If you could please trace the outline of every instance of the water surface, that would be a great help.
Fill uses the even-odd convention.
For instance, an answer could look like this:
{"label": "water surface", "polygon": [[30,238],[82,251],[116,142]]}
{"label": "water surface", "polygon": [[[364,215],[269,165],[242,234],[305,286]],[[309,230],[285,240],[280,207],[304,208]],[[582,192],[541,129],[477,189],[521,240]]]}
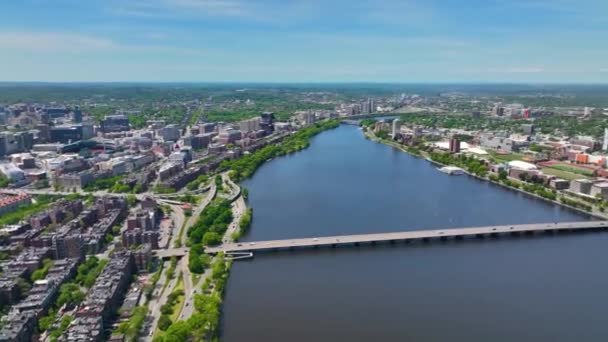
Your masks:
{"label": "water surface", "polygon": [[[441,341],[451,340],[482,341],[532,340],[536,341],[603,340],[607,337],[605,291],[608,287],[608,278],[605,274],[607,235],[593,233],[538,237],[507,238],[491,240],[352,248],[257,255],[252,262],[235,262],[227,289],[223,321],[223,341],[234,341]],[[410,156],[393,148],[366,140],[355,126],[342,126],[313,138],[310,149],[266,163],[244,185],[250,189],[249,203],[254,209],[254,220],[246,241],[345,234],[488,225],[587,220],[587,216],[466,176],[449,176],[439,172],[430,163]]]}

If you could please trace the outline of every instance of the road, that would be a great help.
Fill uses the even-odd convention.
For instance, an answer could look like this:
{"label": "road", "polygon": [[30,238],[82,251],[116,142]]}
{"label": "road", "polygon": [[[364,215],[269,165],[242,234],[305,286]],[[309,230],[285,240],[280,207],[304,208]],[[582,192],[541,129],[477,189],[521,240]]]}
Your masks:
{"label": "road", "polygon": [[[193,284],[192,279],[192,274],[189,269],[188,264],[188,256],[182,258],[179,269],[180,269],[184,276],[184,289],[185,295],[184,306],[182,307],[182,311],[179,316],[180,319],[186,319],[190,317],[192,313],[194,294],[199,293],[196,291],[200,288],[199,284]],[[214,182],[211,182],[209,192],[203,201],[198,205],[194,209],[191,216],[187,220],[185,226],[181,229],[185,229],[181,234],[181,245],[186,247],[187,235],[187,231],[197,220],[204,208],[212,202],[218,192]],[[204,279],[204,275],[200,280]]]}
{"label": "road", "polygon": [[241,194],[232,204],[233,221],[229,225],[227,230],[223,237],[223,243],[229,243],[233,242],[232,236],[236,232],[240,230],[240,221],[247,208],[245,201]]}
{"label": "road", "polygon": [[[197,284],[192,284],[189,270],[183,270],[184,274],[189,274],[185,279],[185,288],[186,298],[179,319],[182,320],[188,319],[194,311],[194,295],[202,292],[202,284],[211,274],[211,269],[208,267],[199,279]],[[241,195],[232,204],[233,219],[223,237],[223,241],[232,242],[232,234],[239,229],[239,222],[246,209],[245,201]],[[240,187],[229,179],[226,173],[222,174],[222,178],[225,184],[230,184],[232,191],[231,197],[236,195],[240,195]],[[203,208],[214,198],[216,189],[214,181],[210,194],[202,204],[204,204]],[[184,263],[185,268],[187,269],[187,263]],[[193,217],[197,217],[200,215],[193,215]]]}
{"label": "road", "polygon": [[166,275],[170,265],[170,261],[164,262],[163,271],[159,280],[154,289],[152,298],[148,303],[148,317],[149,323],[146,327],[145,332],[148,332],[143,338],[146,341],[152,341],[152,337],[149,332],[154,332],[161,314],[160,310],[161,306],[167,302],[168,296],[176,285],[179,277],[178,278],[179,273],[178,269],[183,260],[178,260],[177,266],[175,272],[175,276],[169,282],[168,286],[162,291],[164,285],[166,280]]}

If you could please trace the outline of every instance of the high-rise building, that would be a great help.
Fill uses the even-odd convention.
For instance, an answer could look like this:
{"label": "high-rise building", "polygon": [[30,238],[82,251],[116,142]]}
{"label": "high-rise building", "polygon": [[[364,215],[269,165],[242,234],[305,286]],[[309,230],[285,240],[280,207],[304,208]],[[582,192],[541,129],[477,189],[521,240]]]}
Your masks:
{"label": "high-rise building", "polygon": [[65,117],[68,111],[67,108],[46,108],[45,111],[49,118],[60,118]]}
{"label": "high-rise building", "polygon": [[76,106],[72,112],[72,121],[75,123],[81,123],[82,121],[82,111],[81,111],[79,106]]}
{"label": "high-rise building", "polygon": [[50,128],[49,135],[49,141],[53,142],[68,143],[92,138],[94,135],[93,126],[89,124],[73,124],[75,125],[58,126]]}
{"label": "high-rise building", "polygon": [[503,116],[504,114],[504,108],[501,103],[496,103],[493,108],[492,113],[493,116]]}
{"label": "high-rise building", "polygon": [[0,134],[0,157],[1,157],[7,154],[7,136],[3,134]]}
{"label": "high-rise building", "polygon": [[241,121],[238,123],[239,127],[239,130],[244,133],[260,130],[261,117],[256,117],[254,118],[253,118]]}
{"label": "high-rise building", "polygon": [[604,151],[608,151],[608,128],[606,128],[605,127],[604,132],[603,149]]}
{"label": "high-rise building", "polygon": [[449,149],[451,153],[459,153],[460,151],[460,142],[456,137],[455,139],[454,137],[449,140]]}
{"label": "high-rise building", "polygon": [[166,126],[159,130],[159,135],[162,136],[163,140],[166,141],[171,141],[175,142],[179,140],[180,136],[180,131],[178,126],[173,124]]}
{"label": "high-rise building", "polygon": [[392,123],[392,138],[395,139],[397,138],[398,133],[400,129],[401,124],[401,120],[399,119],[394,119]]}
{"label": "high-rise building", "polygon": [[370,114],[375,112],[376,111],[374,99],[368,98],[368,100],[362,103],[362,111],[360,111],[364,114]]}
{"label": "high-rise building", "polygon": [[105,117],[101,122],[101,130],[105,133],[112,132],[116,132],[129,131],[130,128],[129,123],[129,118],[125,115],[111,115]]}
{"label": "high-rise building", "polygon": [[272,112],[264,112],[261,114],[260,127],[260,128],[266,132],[266,134],[270,134],[274,131],[274,127],[273,125],[275,118],[275,114]]}
{"label": "high-rise building", "polygon": [[591,109],[589,107],[585,107],[584,110],[584,116],[589,116],[591,113]]}

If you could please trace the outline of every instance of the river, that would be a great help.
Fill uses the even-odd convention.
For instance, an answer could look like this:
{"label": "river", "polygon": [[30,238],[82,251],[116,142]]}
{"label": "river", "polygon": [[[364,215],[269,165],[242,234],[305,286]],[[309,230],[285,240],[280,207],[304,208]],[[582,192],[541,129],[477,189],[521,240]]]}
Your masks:
{"label": "river", "polygon": [[[506,341],[522,340],[539,341],[604,340],[608,337],[607,304],[608,277],[605,272],[608,256],[608,234],[586,233],[563,235],[456,241],[422,244],[315,250],[256,255],[253,261],[234,262],[227,288],[222,321],[222,340],[227,342],[256,341]],[[253,224],[243,241],[487,225],[588,220],[588,216],[467,176],[449,176],[438,171],[429,163],[387,146],[366,140],[357,126],[342,126],[314,137],[308,150],[267,162],[243,185],[250,190],[249,205],[254,208]]]}

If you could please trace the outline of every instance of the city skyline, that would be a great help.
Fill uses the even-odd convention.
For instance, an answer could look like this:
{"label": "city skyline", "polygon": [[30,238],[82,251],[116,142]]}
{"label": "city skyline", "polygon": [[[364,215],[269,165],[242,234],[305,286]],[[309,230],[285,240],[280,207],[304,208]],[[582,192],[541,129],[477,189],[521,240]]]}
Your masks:
{"label": "city skyline", "polygon": [[29,0],[17,3],[2,3],[0,9],[5,15],[0,27],[1,81],[84,82],[281,82],[464,83],[605,83],[608,75],[608,49],[599,44],[608,32],[608,21],[602,14],[608,12],[608,4],[601,1],[544,0],[486,1],[471,0],[455,4],[444,1],[335,1],[329,4],[318,1],[280,1],[267,0],[254,3],[241,0],[200,0],[94,1],[83,3],[70,0],[55,1],[51,4],[36,0]]}

